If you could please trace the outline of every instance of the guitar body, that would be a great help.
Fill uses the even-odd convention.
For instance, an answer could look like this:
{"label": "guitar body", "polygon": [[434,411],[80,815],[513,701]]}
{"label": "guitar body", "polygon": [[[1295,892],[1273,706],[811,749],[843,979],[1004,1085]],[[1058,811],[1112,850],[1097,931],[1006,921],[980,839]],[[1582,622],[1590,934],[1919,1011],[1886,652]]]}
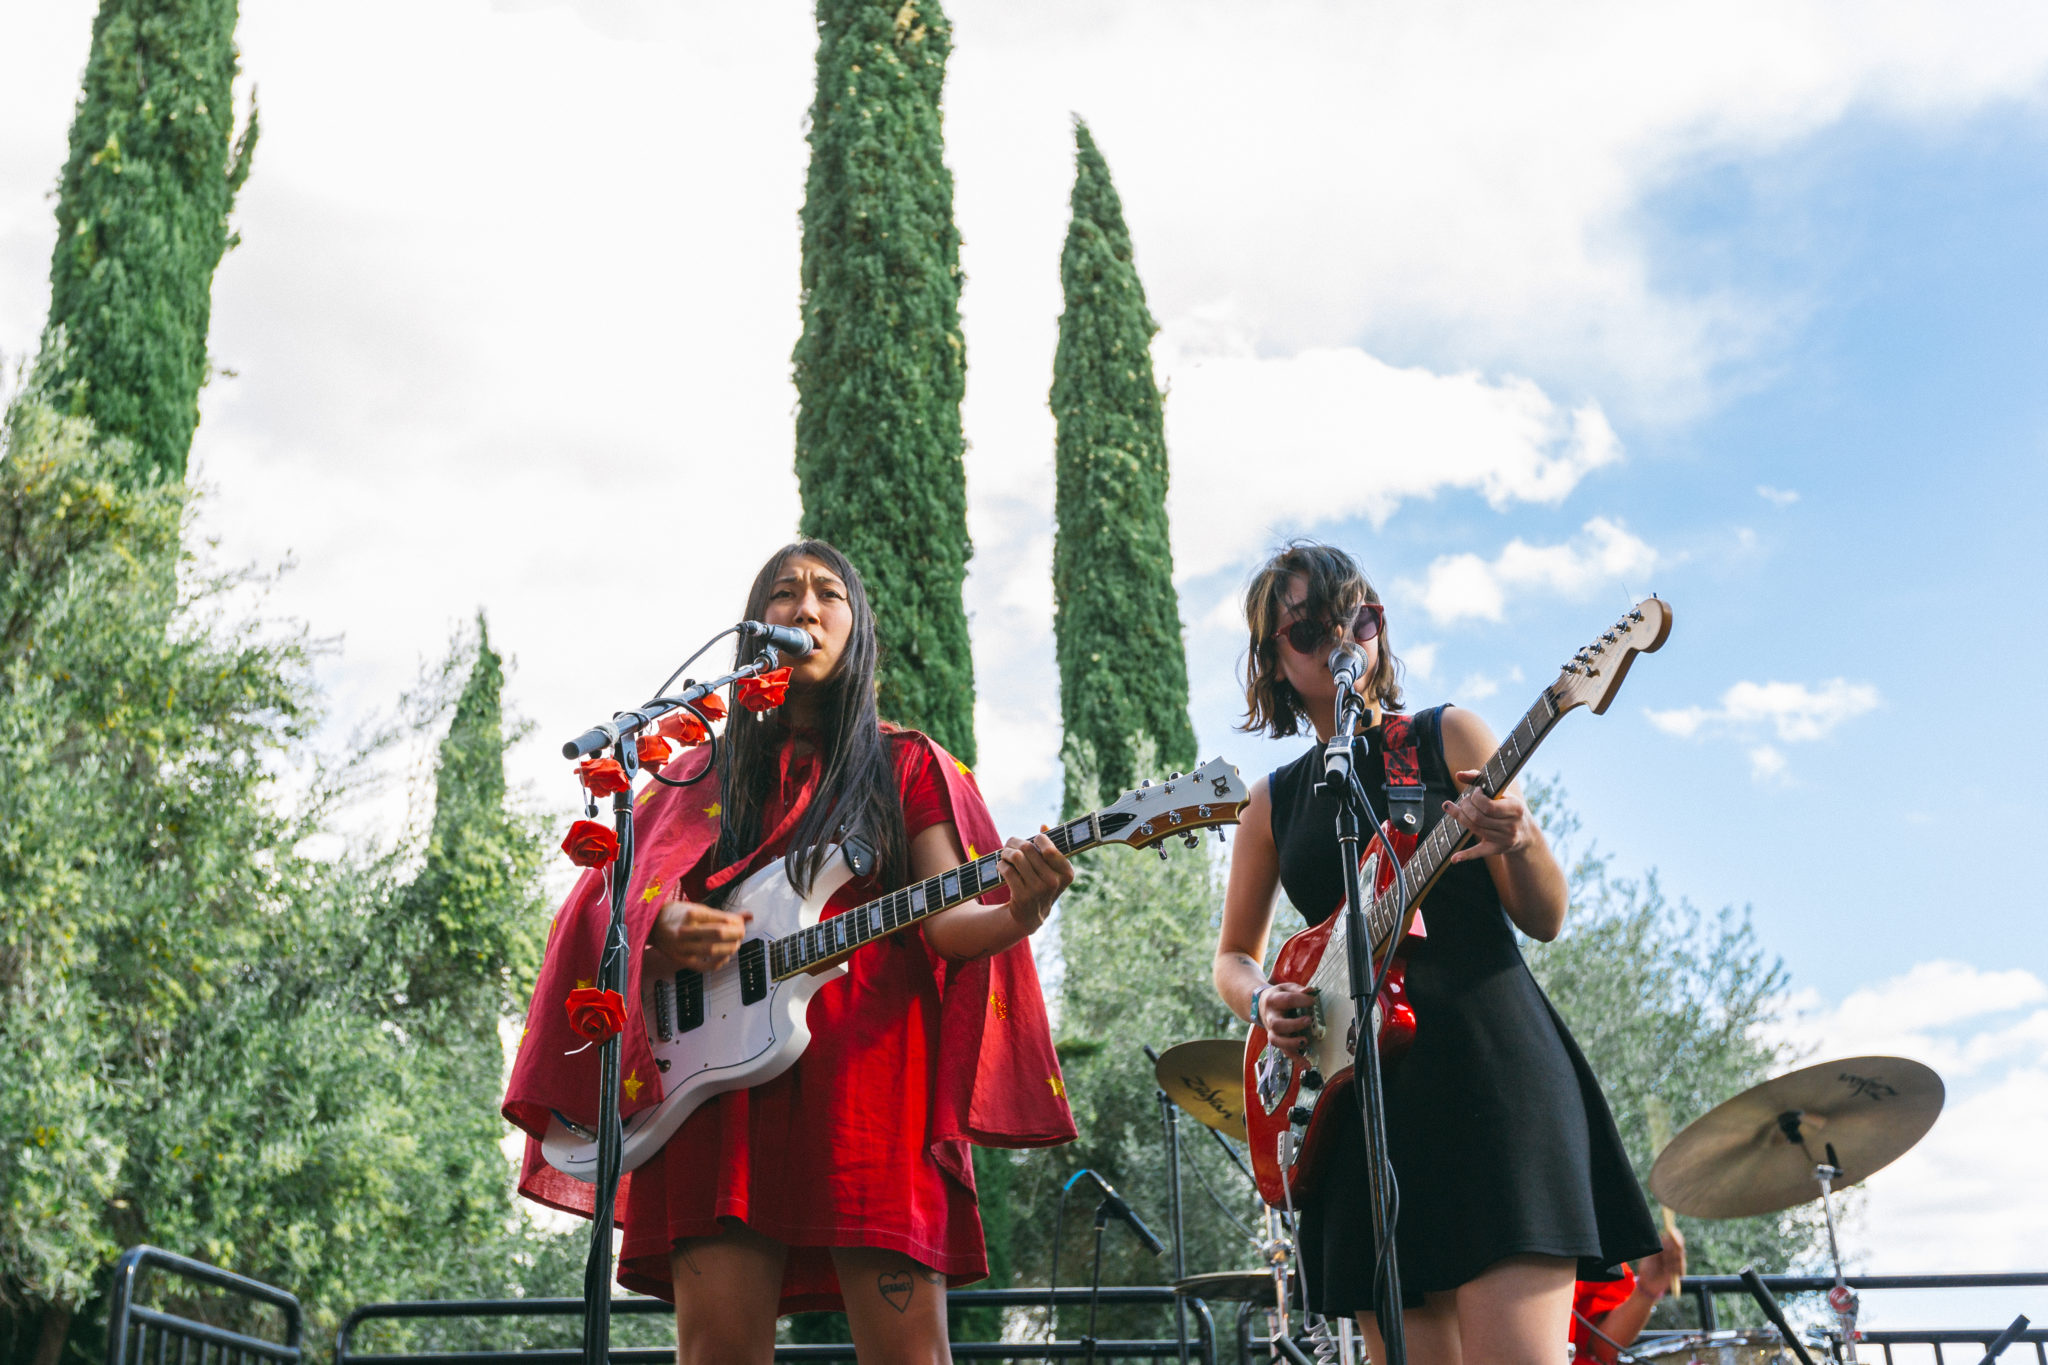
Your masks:
{"label": "guitar body", "polygon": [[[706,973],[683,970],[670,975],[642,970],[641,1011],[665,1095],[659,1103],[624,1119],[622,1170],[633,1170],[656,1154],[698,1107],[715,1095],[768,1082],[786,1071],[809,1046],[808,1005],[820,987],[849,970],[843,960],[778,982],[767,969],[767,945],[818,923],[831,898],[854,877],[842,854],[835,852],[820,869],[809,897],[799,896],[788,880],[784,860],[777,859],[742,882],[723,907],[754,914],[738,954],[724,966]],[[596,1179],[597,1134],[555,1114],[543,1143],[544,1158],[555,1168],[582,1180]]]}
{"label": "guitar body", "polygon": [[[1280,949],[1269,979],[1321,985],[1315,1015],[1320,1034],[1312,1037],[1306,1062],[1269,1045],[1266,1029],[1254,1022],[1247,1039],[1244,1068],[1247,1128],[1254,1175],[1261,1197],[1274,1207],[1286,1207],[1314,1188],[1316,1170],[1330,1130],[1343,1121],[1358,1122],[1358,1108],[1351,1096],[1359,1016],[1350,994],[1342,908],[1326,920],[1289,938]],[[1375,1002],[1380,1025],[1377,1042],[1382,1058],[1390,1062],[1405,1053],[1415,1034],[1415,1017],[1405,991],[1405,962],[1398,950]],[[1395,872],[1376,838],[1360,864],[1360,884],[1375,900],[1392,886]],[[1384,825],[1381,830],[1405,862],[1417,841]]]}

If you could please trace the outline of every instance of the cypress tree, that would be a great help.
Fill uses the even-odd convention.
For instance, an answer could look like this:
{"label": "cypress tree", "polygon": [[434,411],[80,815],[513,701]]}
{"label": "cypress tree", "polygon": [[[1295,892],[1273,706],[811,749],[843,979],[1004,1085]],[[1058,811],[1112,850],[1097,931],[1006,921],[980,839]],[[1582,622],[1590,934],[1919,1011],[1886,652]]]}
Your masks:
{"label": "cypress tree", "polygon": [[198,394],[209,373],[206,348],[213,274],[229,244],[228,211],[249,170],[257,130],[254,113],[239,140],[233,137],[232,85],[239,66],[234,34],[238,0],[101,0],[59,190],[50,311],[41,360],[43,388],[72,415],[91,417],[100,433],[132,441],[135,473],[181,482],[198,413]]}
{"label": "cypress tree", "polygon": [[[486,619],[479,611],[475,657],[438,752],[433,819],[422,869],[403,894],[402,933],[410,969],[404,996],[412,1009],[443,1013],[454,1029],[488,1029],[511,1002],[510,983],[529,981],[538,967],[532,929],[545,920],[535,899],[540,847],[507,811],[503,753],[506,743],[502,713],[503,659],[490,645]],[[497,1081],[494,1056],[489,1082]]]}
{"label": "cypress tree", "polygon": [[[1174,586],[1166,502],[1169,475],[1161,402],[1148,351],[1158,326],[1149,313],[1117,191],[1086,124],[1076,119],[1077,171],[1071,198],[1072,215],[1060,262],[1064,299],[1050,400],[1057,423],[1054,568],[1056,648],[1060,672],[1062,717],[1070,754],[1086,752],[1107,791],[1135,784],[1134,746],[1147,740],[1161,763],[1185,770],[1194,760],[1184,648]],[[1068,762],[1065,801],[1070,814],[1094,804],[1097,792],[1083,789],[1077,763]]]}
{"label": "cypress tree", "polygon": [[952,179],[944,163],[940,103],[951,30],[937,0],[818,0],[817,92],[807,136],[813,150],[803,211],[802,333],[792,357],[799,396],[795,460],[803,500],[802,533],[835,543],[857,564],[875,603],[881,644],[880,703],[885,716],[926,730],[966,762],[973,762],[973,678],[962,586],[971,549],[965,523],[964,443],[959,412],[966,368],[959,319],[959,237],[952,215]]}

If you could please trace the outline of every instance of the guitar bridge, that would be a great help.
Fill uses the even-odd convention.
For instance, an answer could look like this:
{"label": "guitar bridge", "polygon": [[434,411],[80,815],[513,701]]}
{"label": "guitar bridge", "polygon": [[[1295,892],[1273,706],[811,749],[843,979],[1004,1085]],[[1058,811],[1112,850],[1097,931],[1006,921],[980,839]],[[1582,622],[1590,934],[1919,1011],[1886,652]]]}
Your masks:
{"label": "guitar bridge", "polygon": [[654,987],[655,1030],[658,1039],[665,1042],[674,1039],[673,1025],[675,989],[671,982],[656,979]]}
{"label": "guitar bridge", "polygon": [[[740,979],[742,1005],[751,1005],[765,998],[769,987],[769,975],[767,959],[767,940],[753,939],[742,944],[737,956]],[[701,1022],[701,1002],[698,1010]]]}

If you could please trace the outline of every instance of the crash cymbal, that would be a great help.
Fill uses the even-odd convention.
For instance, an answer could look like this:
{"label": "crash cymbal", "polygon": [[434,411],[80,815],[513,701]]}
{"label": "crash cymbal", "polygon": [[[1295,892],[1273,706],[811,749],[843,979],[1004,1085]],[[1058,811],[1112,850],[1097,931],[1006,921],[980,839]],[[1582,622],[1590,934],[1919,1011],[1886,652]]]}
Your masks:
{"label": "crash cymbal", "polygon": [[1207,1300],[1249,1302],[1255,1306],[1274,1308],[1274,1273],[1270,1269],[1214,1272],[1195,1275],[1175,1281],[1173,1286],[1178,1294]]}
{"label": "crash cymbal", "polygon": [[1159,1084],[1176,1103],[1202,1123],[1240,1142],[1248,1142],[1243,1089],[1244,1044],[1240,1040],[1215,1039],[1186,1042],[1167,1049],[1157,1060],[1154,1071]]}
{"label": "crash cymbal", "polygon": [[1858,1183],[1909,1150],[1931,1127],[1943,1106],[1944,1088],[1938,1074],[1920,1063],[1896,1057],[1864,1056],[1810,1066],[1762,1083],[1711,1110],[1680,1133],[1657,1157],[1648,1182],[1659,1201],[1680,1213],[1705,1218],[1734,1218],[1782,1210],[1820,1197],[1814,1167],[1830,1157],[1843,1173],[1832,1182],[1837,1189]]}

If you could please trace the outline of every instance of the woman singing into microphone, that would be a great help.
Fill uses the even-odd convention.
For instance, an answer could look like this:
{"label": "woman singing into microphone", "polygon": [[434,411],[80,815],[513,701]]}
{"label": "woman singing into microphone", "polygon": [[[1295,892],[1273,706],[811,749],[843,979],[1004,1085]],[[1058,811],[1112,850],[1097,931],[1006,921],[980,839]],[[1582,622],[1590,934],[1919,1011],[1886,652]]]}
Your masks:
{"label": "woman singing into microphone", "polygon": [[[718,1095],[693,1112],[660,1152],[626,1177],[619,1282],[676,1302],[680,1365],[770,1362],[779,1313],[843,1308],[862,1359],[943,1362],[947,1357],[945,1289],[987,1274],[968,1145],[1045,1146],[1074,1136],[1027,942],[1074,874],[1047,837],[1001,842],[968,771],[930,739],[877,719],[875,622],[857,571],[835,548],[814,539],[784,547],[760,569],[744,616],[809,633],[816,647],[792,664],[783,705],[758,718],[737,709],[704,782],[686,788],[648,787],[636,805],[637,861],[627,898],[629,943],[648,971],[718,970],[736,954],[747,918],[726,900],[736,886],[786,857],[785,875],[800,892],[843,841],[856,836],[873,854],[872,870],[831,898],[827,918],[999,847],[1004,892],[953,907],[851,953],[846,976],[824,983],[807,1007],[811,1044],[787,1071],[752,1088]],[[595,1105],[594,1052],[570,1055],[558,1020],[564,991],[592,972],[604,922],[603,876],[588,874],[557,922],[505,1104],[506,1117],[538,1136],[553,1110]],[[531,1142],[521,1191],[545,1203],[589,1213],[591,1189],[545,1166]],[[622,1084],[625,1112],[655,1099],[654,1083],[629,1069]],[[704,749],[667,762],[666,778],[704,772]]]}
{"label": "woman singing into microphone", "polygon": [[[1491,800],[1474,786],[1496,741],[1473,713],[1442,705],[1408,718],[1401,767],[1412,756],[1426,790],[1424,832],[1449,811],[1474,835],[1421,906],[1427,935],[1411,944],[1406,988],[1418,1022],[1411,1050],[1385,1070],[1387,1130],[1400,1201],[1396,1232],[1409,1359],[1423,1365],[1557,1365],[1569,1329],[1575,1279],[1608,1280],[1619,1263],[1658,1252],[1659,1240],[1596,1081],[1572,1038],[1522,962],[1514,931],[1547,942],[1563,927],[1566,879],[1516,787]],[[1402,696],[1378,597],[1350,557],[1334,547],[1297,541],[1263,566],[1248,589],[1247,728],[1284,738],[1309,725],[1320,744],[1253,785],[1231,863],[1213,981],[1226,1004],[1266,1028],[1275,1047],[1305,1055],[1312,998],[1298,981],[1267,981],[1262,971],[1279,890],[1314,924],[1338,911],[1344,898],[1334,791],[1315,792],[1321,748],[1335,731],[1332,651],[1347,639],[1360,654],[1358,690],[1373,707],[1375,727],[1357,743],[1356,771],[1382,815],[1388,756],[1377,713],[1398,709]],[[1324,1315],[1356,1314],[1377,1361],[1385,1358],[1374,1311],[1374,1249],[1362,1128],[1349,1101],[1332,1118],[1311,1198],[1300,1208],[1299,1238],[1311,1305]]]}

